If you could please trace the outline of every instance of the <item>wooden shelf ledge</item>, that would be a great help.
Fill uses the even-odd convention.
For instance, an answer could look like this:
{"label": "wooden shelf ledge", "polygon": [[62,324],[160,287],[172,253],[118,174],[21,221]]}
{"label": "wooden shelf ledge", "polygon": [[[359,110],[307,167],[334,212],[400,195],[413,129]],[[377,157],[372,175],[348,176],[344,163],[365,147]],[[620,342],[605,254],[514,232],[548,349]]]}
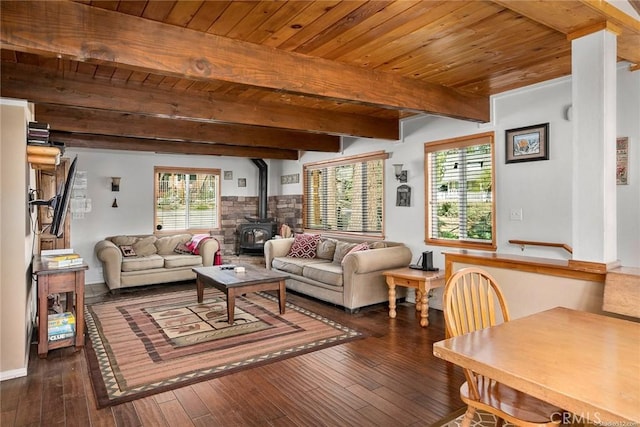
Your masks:
{"label": "wooden shelf ledge", "polygon": [[574,253],[572,247],[568,245],[563,243],[545,242],[532,241],[520,240],[509,240],[508,242],[512,244],[520,245],[522,250],[524,250],[524,246],[528,245],[531,246],[555,247],[561,248],[565,250],[571,254]]}
{"label": "wooden shelf ledge", "polygon": [[607,271],[611,267],[606,264],[581,261],[552,259],[487,252],[472,252],[465,250],[443,252],[445,256],[445,276],[447,280],[453,274],[453,263],[462,263],[483,266],[501,268],[554,276],[604,283]]}

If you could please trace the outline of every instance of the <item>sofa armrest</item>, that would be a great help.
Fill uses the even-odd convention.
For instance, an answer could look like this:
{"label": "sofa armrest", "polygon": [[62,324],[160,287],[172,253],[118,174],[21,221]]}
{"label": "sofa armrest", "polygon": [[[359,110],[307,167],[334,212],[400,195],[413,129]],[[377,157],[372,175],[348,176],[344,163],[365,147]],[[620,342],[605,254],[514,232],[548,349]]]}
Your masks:
{"label": "sofa armrest", "polygon": [[343,261],[343,268],[345,273],[360,274],[386,270],[401,267],[405,267],[410,264],[412,256],[411,250],[406,246],[400,245],[391,247],[361,251],[356,252],[346,255]]}
{"label": "sofa armrest", "polygon": [[95,246],[95,251],[97,258],[101,261],[103,269],[103,275],[105,282],[110,289],[115,289],[120,288],[121,283],[120,278],[123,257],[121,251],[115,244],[108,240],[100,240]]}
{"label": "sofa armrest", "polygon": [[213,238],[210,238],[201,243],[198,249],[203,261],[203,266],[212,266],[214,261],[215,254],[219,248],[219,241]]}
{"label": "sofa armrest", "polygon": [[276,257],[282,257],[287,255],[295,239],[293,238],[284,238],[282,239],[272,239],[265,242],[264,248],[265,262],[266,268],[270,270],[272,261]]}

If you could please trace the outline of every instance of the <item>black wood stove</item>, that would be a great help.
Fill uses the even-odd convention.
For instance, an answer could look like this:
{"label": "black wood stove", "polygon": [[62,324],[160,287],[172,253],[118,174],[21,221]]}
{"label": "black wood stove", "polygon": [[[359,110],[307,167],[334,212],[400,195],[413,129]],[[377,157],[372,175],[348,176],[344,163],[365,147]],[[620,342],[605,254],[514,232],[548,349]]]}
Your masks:
{"label": "black wood stove", "polygon": [[250,223],[240,224],[237,229],[239,242],[239,254],[246,253],[259,254],[263,254],[264,246],[266,241],[274,237],[277,233],[277,223],[268,219],[262,219],[245,217]]}
{"label": "black wood stove", "polygon": [[267,164],[261,159],[251,159],[259,170],[259,217],[245,217],[248,223],[239,224],[237,228],[238,242],[238,254],[247,253],[260,255],[264,253],[264,245],[266,241],[274,237],[277,233],[277,222],[272,218],[267,218]]}

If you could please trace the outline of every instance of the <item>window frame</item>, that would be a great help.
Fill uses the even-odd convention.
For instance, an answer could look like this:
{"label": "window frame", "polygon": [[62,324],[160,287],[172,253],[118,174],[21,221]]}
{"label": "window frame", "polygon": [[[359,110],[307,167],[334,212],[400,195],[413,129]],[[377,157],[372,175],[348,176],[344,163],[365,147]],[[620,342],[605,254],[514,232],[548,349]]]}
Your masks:
{"label": "window frame", "polygon": [[[430,245],[482,250],[490,251],[494,251],[498,248],[496,244],[497,238],[496,221],[495,160],[495,132],[486,132],[477,134],[425,143],[424,148],[425,201],[425,243]],[[489,144],[491,152],[491,185],[491,241],[483,242],[461,238],[455,239],[445,239],[432,236],[433,214],[433,209],[436,203],[432,201],[432,183],[430,159],[430,154],[446,150],[457,148],[463,148],[485,144]]]}
{"label": "window frame", "polygon": [[[303,168],[302,172],[303,178],[302,215],[304,231],[310,233],[319,233],[340,236],[345,236],[364,237],[375,240],[384,239],[385,235],[385,203],[386,199],[385,194],[385,160],[389,158],[389,154],[384,151],[377,151],[375,152],[365,153],[356,155],[307,163],[303,164]],[[363,163],[374,160],[382,160],[381,175],[382,188],[381,207],[380,205],[382,218],[381,223],[381,227],[379,232],[362,232],[314,228],[309,227],[307,220],[308,204],[310,195],[307,193],[308,181],[308,171],[359,163]]]}
{"label": "window frame", "polygon": [[[191,234],[208,233],[213,230],[221,230],[221,221],[222,217],[221,206],[222,181],[221,176],[221,169],[213,168],[195,168],[167,166],[154,166],[154,173],[153,177],[154,185],[153,216],[154,230],[154,234],[160,235],[167,234],[189,233]],[[158,176],[163,173],[191,175],[198,174],[212,175],[217,177],[217,186],[215,220],[217,227],[211,228],[192,228],[169,230],[157,230],[158,225],[157,221],[158,217],[157,211],[159,192],[159,181]]]}

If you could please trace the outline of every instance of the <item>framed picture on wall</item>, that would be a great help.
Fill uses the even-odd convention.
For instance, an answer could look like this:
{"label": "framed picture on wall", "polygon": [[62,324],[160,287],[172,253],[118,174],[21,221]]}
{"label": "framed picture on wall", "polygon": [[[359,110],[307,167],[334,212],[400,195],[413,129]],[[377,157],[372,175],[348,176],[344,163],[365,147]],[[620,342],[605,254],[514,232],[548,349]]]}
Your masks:
{"label": "framed picture on wall", "polygon": [[246,187],[246,178],[238,178],[238,187]]}
{"label": "framed picture on wall", "polygon": [[536,125],[507,130],[505,134],[506,154],[506,163],[512,163],[543,160],[549,160],[548,146],[549,142],[548,134],[549,128],[549,123],[545,123]]}
{"label": "framed picture on wall", "polygon": [[397,193],[396,206],[403,207],[410,207],[411,203],[411,188],[407,185],[400,185],[397,189]]}

